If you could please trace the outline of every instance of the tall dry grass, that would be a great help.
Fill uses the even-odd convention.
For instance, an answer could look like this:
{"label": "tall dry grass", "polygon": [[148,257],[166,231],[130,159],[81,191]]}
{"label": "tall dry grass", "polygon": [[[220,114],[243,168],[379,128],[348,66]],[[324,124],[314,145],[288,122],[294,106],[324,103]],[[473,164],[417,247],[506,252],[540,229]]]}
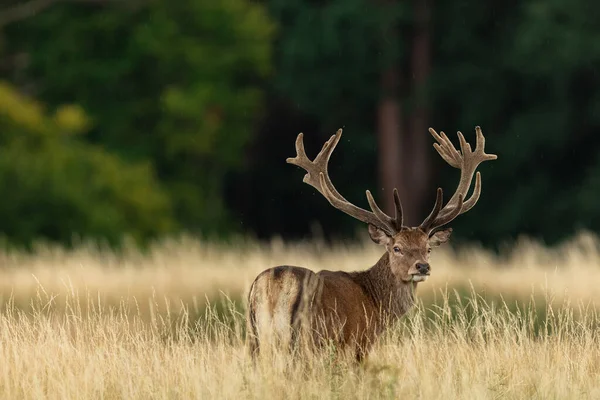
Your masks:
{"label": "tall dry grass", "polygon": [[69,251],[41,246],[32,254],[0,254],[0,398],[125,398],[129,399],[248,398],[421,398],[425,399],[524,398],[600,398],[600,340],[597,333],[600,272],[599,240],[590,235],[583,235],[553,250],[525,240],[500,257],[476,248],[442,249],[432,256],[432,277],[417,289],[421,303],[382,339],[366,363],[360,367],[331,355],[316,357],[302,364],[280,354],[252,363],[244,346],[244,297],[255,275],[263,269],[278,264],[297,264],[317,270],[322,269],[363,270],[378,259],[382,250],[369,243],[329,247],[319,243],[286,244],[276,240],[267,245],[241,240],[224,245],[184,239],[161,242],[144,254],[130,248],[120,255],[88,245]]}

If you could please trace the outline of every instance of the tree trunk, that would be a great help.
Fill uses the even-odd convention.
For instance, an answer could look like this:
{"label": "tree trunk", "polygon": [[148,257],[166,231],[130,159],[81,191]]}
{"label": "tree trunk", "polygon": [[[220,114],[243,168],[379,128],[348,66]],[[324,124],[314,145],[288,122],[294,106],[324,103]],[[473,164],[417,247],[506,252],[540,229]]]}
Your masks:
{"label": "tree trunk", "polygon": [[398,188],[403,200],[406,190],[402,174],[401,161],[401,145],[400,134],[403,125],[402,118],[401,102],[399,98],[398,90],[400,75],[397,65],[393,65],[381,74],[381,93],[377,113],[378,149],[378,159],[379,181],[383,191],[376,197],[381,198],[380,203],[385,212],[393,216],[394,204],[392,192],[393,188]]}
{"label": "tree trunk", "polygon": [[416,224],[425,216],[420,214],[429,212],[429,205],[425,204],[425,200],[431,197],[428,193],[431,173],[430,162],[431,138],[427,131],[429,114],[426,83],[431,70],[430,39],[430,20],[432,0],[414,0],[414,29],[411,55],[412,95],[414,102],[414,109],[410,116],[408,133],[406,140],[404,157],[403,159],[411,165],[402,165],[406,175],[406,180],[411,190],[409,198],[411,213],[407,215],[407,223]]}

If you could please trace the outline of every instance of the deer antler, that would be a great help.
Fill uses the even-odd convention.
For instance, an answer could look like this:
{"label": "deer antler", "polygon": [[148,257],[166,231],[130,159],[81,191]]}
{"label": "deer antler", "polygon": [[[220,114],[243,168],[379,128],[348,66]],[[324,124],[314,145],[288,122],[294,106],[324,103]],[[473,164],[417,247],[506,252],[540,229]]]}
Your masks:
{"label": "deer antler", "polygon": [[429,131],[438,143],[434,143],[434,147],[443,159],[450,165],[461,170],[460,180],[457,188],[454,194],[446,205],[442,209],[442,189],[439,188],[434,208],[431,213],[423,222],[419,227],[427,232],[446,224],[450,222],[458,216],[470,210],[477,202],[481,193],[481,174],[477,171],[475,186],[472,196],[467,200],[463,202],[471,185],[473,176],[479,164],[485,161],[497,159],[497,155],[491,154],[486,154],[484,150],[485,143],[485,139],[479,126],[476,127],[476,146],[473,152],[471,147],[459,130],[458,134],[461,150],[460,152],[456,149],[444,132],[437,133],[434,129],[430,128]]}
{"label": "deer antler", "polygon": [[343,212],[361,221],[375,226],[383,230],[391,236],[402,230],[402,208],[398,192],[395,188],[393,192],[396,211],[395,218],[390,217],[386,214],[378,207],[369,190],[366,191],[366,196],[372,211],[368,211],[354,205],[346,200],[336,189],[332,183],[328,174],[328,164],[330,156],[341,138],[342,132],[340,128],[335,135],[325,142],[322,149],[312,162],[308,157],[305,152],[302,133],[299,134],[296,141],[296,149],[297,155],[293,158],[287,158],[286,162],[303,168],[307,173],[302,180],[316,189],[329,201],[331,205]]}

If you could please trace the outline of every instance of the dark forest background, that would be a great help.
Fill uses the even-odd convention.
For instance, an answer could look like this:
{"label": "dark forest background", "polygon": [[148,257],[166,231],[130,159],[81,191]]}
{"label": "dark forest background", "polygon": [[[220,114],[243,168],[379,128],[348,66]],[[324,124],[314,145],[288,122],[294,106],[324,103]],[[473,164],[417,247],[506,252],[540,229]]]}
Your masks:
{"label": "dark forest background", "polygon": [[434,150],[428,126],[446,132],[456,144],[458,129],[474,144],[476,124],[481,126],[487,139],[486,152],[498,154],[499,160],[482,164],[483,190],[478,205],[453,223],[456,238],[494,246],[526,234],[553,244],[582,229],[600,230],[600,2],[585,1],[377,0],[3,0],[0,9],[0,232],[10,243],[25,245],[38,238],[69,244],[75,238],[104,239],[116,245],[126,234],[142,244],[153,238],[184,232],[223,237],[236,234],[293,239],[321,236],[351,239],[364,226],[333,208],[313,188],[301,182],[304,172],[284,161],[295,155],[294,140],[303,131],[308,155],[313,158],[324,143],[340,126],[345,132],[330,162],[330,174],[339,192],[359,206],[366,207],[365,189],[370,189],[384,209],[391,210],[391,188],[399,187],[409,223],[419,223],[432,208],[437,185],[452,193],[458,181],[458,171],[444,163]]}

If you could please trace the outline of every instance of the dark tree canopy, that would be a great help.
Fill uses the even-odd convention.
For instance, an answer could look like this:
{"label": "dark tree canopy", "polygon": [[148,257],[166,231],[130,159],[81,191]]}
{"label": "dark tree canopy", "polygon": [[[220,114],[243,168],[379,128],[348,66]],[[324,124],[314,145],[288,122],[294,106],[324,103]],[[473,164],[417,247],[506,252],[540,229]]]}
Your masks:
{"label": "dark tree canopy", "polygon": [[[590,1],[482,1],[262,0],[151,2],[58,1],[0,26],[0,191],[13,194],[0,201],[1,233],[19,244],[40,237],[67,243],[73,234],[117,240],[124,233],[143,240],[184,230],[205,234],[249,233],[265,239],[274,235],[296,238],[314,234],[317,223],[328,236],[349,238],[365,226],[334,210],[315,190],[302,182],[303,171],[284,162],[293,154],[296,134],[304,131],[307,153],[314,157],[325,140],[341,127],[345,133],[331,161],[330,173],[341,193],[356,205],[367,206],[365,190],[369,188],[379,202],[391,197],[391,187],[383,181],[380,161],[385,154],[380,122],[382,101],[387,95],[398,107],[398,126],[393,126],[403,147],[398,153],[403,201],[415,199],[422,219],[433,204],[437,185],[452,194],[459,173],[438,158],[424,124],[446,132],[455,142],[458,129],[474,142],[474,127],[480,124],[487,139],[487,150],[500,156],[496,162],[482,164],[483,192],[477,207],[453,223],[456,238],[495,245],[524,234],[556,242],[583,228],[600,230],[600,209],[595,198],[600,191],[600,64],[600,5]],[[392,86],[381,79],[387,70],[396,73]]]}

